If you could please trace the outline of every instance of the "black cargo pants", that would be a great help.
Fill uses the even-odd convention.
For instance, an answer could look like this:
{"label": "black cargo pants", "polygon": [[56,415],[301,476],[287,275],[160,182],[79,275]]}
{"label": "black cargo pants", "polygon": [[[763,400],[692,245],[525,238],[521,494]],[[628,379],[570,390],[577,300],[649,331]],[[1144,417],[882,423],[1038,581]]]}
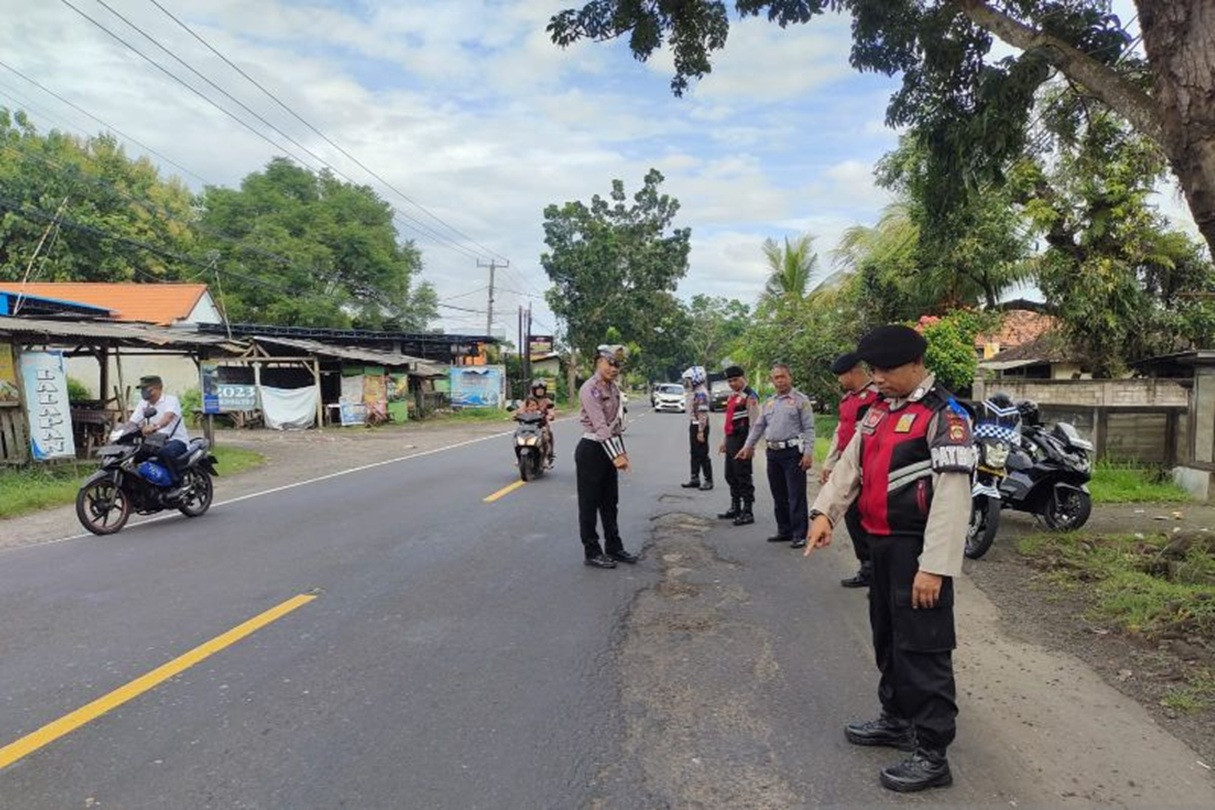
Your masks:
{"label": "black cargo pants", "polygon": [[923,544],[923,535],[869,535],[869,548],[873,565],[869,592],[870,617],[876,661],[880,672],[879,697],[884,713],[891,717],[906,720],[914,725],[920,748],[942,752],[953,742],[956,730],[956,691],[951,655],[956,644],[954,623],[952,578],[944,577],[938,604],[935,608],[911,608],[911,590]]}

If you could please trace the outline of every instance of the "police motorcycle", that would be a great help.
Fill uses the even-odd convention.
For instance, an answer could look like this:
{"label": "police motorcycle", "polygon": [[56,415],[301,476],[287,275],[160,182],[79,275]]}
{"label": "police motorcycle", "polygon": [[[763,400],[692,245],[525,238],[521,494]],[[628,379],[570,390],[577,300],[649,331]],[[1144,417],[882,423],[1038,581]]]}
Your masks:
{"label": "police motorcycle", "polygon": [[971,408],[974,425],[973,433],[977,454],[977,462],[972,484],[972,509],[965,542],[965,556],[971,559],[981,558],[991,547],[998,531],[1002,504],[1001,484],[1008,475],[1007,463],[1013,448],[1020,445],[1021,416],[1018,407],[1006,393],[998,392],[986,400],[977,408]]}
{"label": "police motorcycle", "polygon": [[549,454],[548,439],[545,429],[546,416],[542,411],[522,412],[515,413],[517,424],[514,434],[514,447],[521,481],[530,481],[542,475]]}
{"label": "police motorcycle", "polygon": [[[157,453],[164,443],[163,433],[144,435],[139,425],[129,423],[112,430],[109,443],[96,452],[101,458],[101,467],[81,485],[76,497],[76,514],[83,527],[95,535],[115,534],[124,527],[132,513],[146,515],[174,508],[189,517],[199,517],[209,509],[213,498],[213,477],[217,476],[215,456],[210,453],[210,443],[205,439],[197,438],[190,440],[187,452],[177,460],[180,477],[179,485],[174,487],[171,473]],[[150,407],[144,418],[149,421],[157,412]]]}
{"label": "police motorcycle", "polygon": [[1008,459],[1008,474],[999,487],[1004,508],[1032,513],[1051,531],[1071,531],[1081,528],[1090,517],[1092,506],[1091,495],[1087,485],[1091,478],[1093,445],[1080,437],[1073,425],[1061,421],[1050,427],[1041,424],[1037,403],[1025,401],[1017,404],[1022,420],[1020,448],[1015,450]]}

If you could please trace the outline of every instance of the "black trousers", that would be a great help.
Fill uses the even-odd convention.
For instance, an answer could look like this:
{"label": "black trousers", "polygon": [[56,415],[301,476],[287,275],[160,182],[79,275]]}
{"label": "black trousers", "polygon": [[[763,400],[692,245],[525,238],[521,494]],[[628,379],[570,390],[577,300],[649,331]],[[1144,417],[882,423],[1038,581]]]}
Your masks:
{"label": "black trousers", "polygon": [[707,424],[704,431],[704,441],[702,442],[697,439],[699,427],[695,422],[689,425],[690,450],[691,460],[691,480],[702,480],[712,482],[713,474],[709,451],[709,428]]}
{"label": "black trousers", "polygon": [[808,531],[807,472],[801,468],[802,452],[795,447],[767,451],[767,475],[774,502],[774,508],[778,534],[783,537],[796,538],[805,538]]}
{"label": "black trousers", "polygon": [[872,567],[869,546],[869,537],[861,525],[858,505],[855,500],[846,513],[844,519],[854,550],[855,555],[861,565],[861,571],[869,571]]}
{"label": "black trousers", "polygon": [[622,551],[623,547],[618,528],[618,471],[599,442],[583,438],[576,447],[575,456],[580,535],[588,559],[603,553],[596,528],[598,519],[602,521],[605,548],[607,552]]}
{"label": "black trousers", "polygon": [[725,479],[729,487],[732,500],[740,501],[749,505],[754,502],[753,463],[751,459],[743,460],[736,460],[735,456],[743,447],[747,438],[745,433],[736,433],[726,436],[725,441],[726,452],[724,465],[725,469]]}
{"label": "black trousers", "polygon": [[923,535],[871,536],[869,540],[873,567],[869,592],[871,624],[876,661],[880,673],[879,698],[884,714],[911,722],[916,730],[920,747],[942,752],[954,741],[956,727],[956,691],[951,655],[956,643],[954,622],[952,578],[944,578],[937,608],[911,608],[911,590],[923,544]]}

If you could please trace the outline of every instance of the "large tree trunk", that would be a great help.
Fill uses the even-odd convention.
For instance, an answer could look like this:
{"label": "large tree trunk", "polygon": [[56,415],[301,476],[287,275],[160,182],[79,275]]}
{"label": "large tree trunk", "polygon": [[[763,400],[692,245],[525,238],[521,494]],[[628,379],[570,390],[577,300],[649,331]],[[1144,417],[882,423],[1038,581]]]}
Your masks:
{"label": "large tree trunk", "polygon": [[1144,45],[1154,78],[1154,96],[1161,109],[1164,147],[1200,231],[1215,255],[1215,3],[1210,0],[1137,0]]}
{"label": "large tree trunk", "polygon": [[1164,151],[1181,186],[1194,219],[1211,250],[1215,255],[1215,0],[1136,0],[1145,49],[1156,81],[1151,97],[1111,68],[1095,60],[1061,39],[1028,26],[983,0],[958,0],[960,9],[975,24],[991,32],[1009,44],[1024,50],[1039,49],[1058,70],[1097,97],[1144,135],[1158,143]]}

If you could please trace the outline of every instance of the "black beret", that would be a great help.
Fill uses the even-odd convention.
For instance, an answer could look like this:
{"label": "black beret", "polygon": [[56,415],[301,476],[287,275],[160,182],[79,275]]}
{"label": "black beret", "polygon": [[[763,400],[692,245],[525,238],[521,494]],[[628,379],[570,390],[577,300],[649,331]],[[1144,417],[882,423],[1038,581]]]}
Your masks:
{"label": "black beret", "polygon": [[910,327],[902,325],[886,325],[873,330],[863,337],[859,343],[856,354],[871,366],[881,369],[889,369],[898,367],[922,358],[927,348],[927,342],[922,335]]}
{"label": "black beret", "polygon": [[841,375],[853,369],[862,361],[856,352],[848,352],[841,355],[834,360],[831,366],[831,372],[836,375]]}
{"label": "black beret", "polygon": [[724,375],[727,379],[745,377],[745,372],[743,368],[736,365],[728,366],[724,371]]}

